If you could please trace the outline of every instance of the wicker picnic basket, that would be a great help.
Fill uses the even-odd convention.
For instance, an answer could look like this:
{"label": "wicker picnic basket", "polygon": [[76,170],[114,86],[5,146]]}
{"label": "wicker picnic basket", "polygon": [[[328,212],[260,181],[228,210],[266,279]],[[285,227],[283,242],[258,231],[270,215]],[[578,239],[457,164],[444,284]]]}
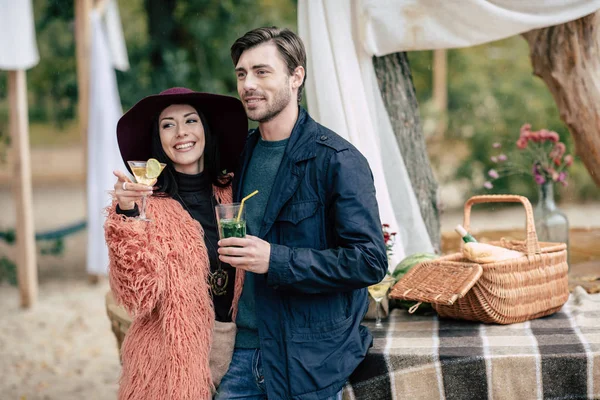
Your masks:
{"label": "wicker picnic basket", "polygon": [[471,197],[464,205],[464,227],[469,231],[471,207],[475,204],[497,202],[521,202],[525,208],[526,216],[526,240],[503,240],[489,243],[522,252],[524,256],[508,260],[483,264],[474,263],[463,257],[463,253],[456,253],[421,263],[411,269],[393,288],[390,296],[394,298],[429,302],[441,317],[501,324],[517,323],[553,314],[561,308],[569,296],[567,275],[568,269],[566,244],[538,242],[531,203],[525,197],[513,195],[486,195]]}

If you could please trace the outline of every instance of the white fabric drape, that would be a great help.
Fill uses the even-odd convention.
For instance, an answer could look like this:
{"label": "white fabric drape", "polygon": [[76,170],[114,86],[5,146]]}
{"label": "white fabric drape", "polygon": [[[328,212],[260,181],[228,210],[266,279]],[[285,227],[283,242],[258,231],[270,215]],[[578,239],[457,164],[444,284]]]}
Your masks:
{"label": "white fabric drape", "polygon": [[464,0],[456,1],[422,0],[360,0],[358,5],[360,40],[367,54],[380,56],[401,51],[452,48],[472,46],[509,37],[538,28],[556,25],[571,21],[592,13],[600,8],[600,0]]}
{"label": "white fabric drape", "polygon": [[87,178],[88,241],[87,256],[87,271],[91,274],[106,274],[108,265],[108,250],[105,242],[103,226],[105,219],[103,209],[110,204],[110,197],[108,191],[112,189],[116,179],[112,173],[114,169],[125,170],[116,139],[116,125],[122,113],[115,72],[107,41],[106,31],[98,12],[94,11],[91,14],[91,32],[90,87],[89,118],[87,160],[88,167]]}
{"label": "white fabric drape", "polygon": [[116,0],[109,0],[106,9],[104,16],[104,21],[112,62],[114,68],[123,71],[129,70],[130,65],[129,64],[125,41],[117,2]]}
{"label": "white fabric drape", "polygon": [[36,41],[34,19],[31,0],[0,0],[0,70],[24,70],[34,67],[39,61],[39,55]]}
{"label": "white fabric drape", "polygon": [[427,0],[300,0],[298,8],[298,29],[306,47],[308,56],[306,94],[309,111],[316,120],[349,140],[367,157],[374,175],[382,222],[389,224],[399,235],[390,269],[404,256],[419,252],[431,252],[432,248],[419,208],[380,93],[372,63],[372,55],[380,56],[401,51],[434,49],[470,46],[508,37],[537,28],[559,24],[584,16],[600,9],[600,0],[541,0],[536,2],[517,0],[471,0],[449,1]]}
{"label": "white fabric drape", "polygon": [[429,252],[433,249],[413,190],[379,91],[370,55],[365,52],[357,41],[353,13],[350,2],[343,0],[300,0],[298,11],[299,33],[305,44],[308,56],[306,91],[309,111],[313,118],[353,143],[366,157],[373,172],[382,223],[389,224],[391,230],[398,233],[389,269],[393,269],[400,259],[416,252]]}

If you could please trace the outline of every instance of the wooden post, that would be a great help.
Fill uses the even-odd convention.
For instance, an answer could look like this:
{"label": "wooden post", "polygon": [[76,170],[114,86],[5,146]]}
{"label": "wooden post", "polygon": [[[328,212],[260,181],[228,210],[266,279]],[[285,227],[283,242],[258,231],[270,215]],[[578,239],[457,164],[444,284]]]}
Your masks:
{"label": "wooden post", "polygon": [[88,125],[89,103],[90,62],[91,33],[90,14],[92,7],[92,0],[75,0],[75,24],[76,46],[77,77],[78,85],[78,117],[80,133],[82,138],[82,146],[84,153],[84,162],[82,167],[87,175],[87,135]]}
{"label": "wooden post", "polygon": [[21,307],[26,308],[32,307],[37,300],[38,290],[37,270],[34,226],[32,204],[32,184],[30,158],[26,73],[23,69],[16,71],[8,71],[8,86],[10,110],[10,124],[11,146],[15,153],[13,169],[13,184],[14,198],[16,202],[16,237],[18,280],[20,293]]}
{"label": "wooden post", "polygon": [[436,129],[436,135],[440,140],[443,136],[447,128],[447,100],[448,96],[447,83],[447,58],[445,49],[438,49],[433,51],[434,55],[433,62],[433,101],[436,107],[436,111],[439,113],[438,122]]}

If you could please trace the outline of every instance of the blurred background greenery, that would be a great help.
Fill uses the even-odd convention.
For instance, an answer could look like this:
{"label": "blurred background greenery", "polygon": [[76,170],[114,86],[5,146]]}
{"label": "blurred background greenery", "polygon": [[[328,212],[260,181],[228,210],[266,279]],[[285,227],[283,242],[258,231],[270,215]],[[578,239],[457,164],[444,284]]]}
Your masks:
{"label": "blurred background greenery", "polygon": [[[434,129],[440,116],[432,104],[432,51],[409,52],[410,61],[430,157],[437,178],[441,185],[458,185],[466,196],[484,192],[485,173],[491,166],[492,142],[509,143],[512,151],[522,123],[530,122],[534,130],[545,128],[557,131],[571,153],[575,149],[567,129],[561,121],[553,98],[542,81],[533,76],[526,43],[520,36],[479,46],[448,51],[448,129],[441,135]],[[125,111],[141,98],[173,86],[185,86],[198,90],[236,95],[234,74],[228,49],[235,39],[254,27],[275,25],[297,30],[297,0],[120,0],[119,4],[131,69],[117,74],[122,105]],[[33,0],[41,62],[28,72],[31,146],[62,146],[79,144],[80,138],[75,119],[77,107],[77,83],[75,63],[74,12],[73,0]],[[577,159],[570,171],[569,187],[559,189],[559,196],[568,201],[579,202],[600,198],[600,189],[595,186],[581,162]],[[530,177],[513,176],[495,182],[494,193],[516,193],[536,198],[537,188]],[[6,98],[6,73],[0,71],[0,155],[5,156],[8,143],[8,110]]]}

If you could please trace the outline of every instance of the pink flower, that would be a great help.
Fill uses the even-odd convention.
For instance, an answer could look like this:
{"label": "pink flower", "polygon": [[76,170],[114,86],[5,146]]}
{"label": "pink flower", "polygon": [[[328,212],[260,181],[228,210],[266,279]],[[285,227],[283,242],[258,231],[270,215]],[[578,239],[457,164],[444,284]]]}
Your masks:
{"label": "pink flower", "polygon": [[527,137],[531,140],[535,142],[540,142],[541,140],[541,135],[540,131],[533,131],[535,132],[530,132],[528,136]]}
{"label": "pink flower", "polygon": [[558,158],[559,160],[563,156],[566,150],[566,147],[564,143],[560,142],[558,142],[551,151],[549,155],[549,157],[553,159],[553,160]]}
{"label": "pink flower", "polygon": [[525,149],[527,146],[527,139],[525,137],[521,137],[516,143],[517,147],[520,149]]}
{"label": "pink flower", "polygon": [[494,156],[490,157],[490,160],[495,163],[499,162],[498,161],[498,157]]}
{"label": "pink flower", "polygon": [[565,165],[567,167],[569,167],[573,162],[573,156],[571,155],[566,155],[564,159]]}
{"label": "pink flower", "polygon": [[565,182],[567,175],[567,173],[563,171],[562,173],[561,171],[557,179],[558,182]]}
{"label": "pink flower", "polygon": [[535,163],[532,168],[532,172],[536,183],[538,184],[542,184],[546,182],[546,180],[542,173],[541,168],[541,166],[537,163]]}
{"label": "pink flower", "polygon": [[498,156],[498,160],[502,162],[507,160],[507,156],[505,154],[501,154]]}
{"label": "pink flower", "polygon": [[500,178],[498,172],[494,169],[490,169],[488,172],[488,174],[491,178],[496,179]]}
{"label": "pink flower", "polygon": [[539,136],[541,140],[547,140],[549,137],[549,133],[551,132],[546,129],[541,129],[539,132]]}
{"label": "pink flower", "polygon": [[487,182],[484,182],[483,187],[487,189],[491,189],[493,188],[493,184],[489,181],[485,181]]}
{"label": "pink flower", "polygon": [[542,184],[546,182],[546,180],[540,173],[534,175],[534,178],[537,184]]}
{"label": "pink flower", "polygon": [[520,137],[524,137],[528,135],[528,134],[531,130],[531,124],[525,123],[520,129]]}
{"label": "pink flower", "polygon": [[550,142],[551,141],[555,143],[559,141],[559,136],[557,132],[551,131],[549,135]]}
{"label": "pink flower", "polygon": [[497,148],[496,149],[501,147],[501,143],[497,142],[496,142],[492,144],[493,148]]}

